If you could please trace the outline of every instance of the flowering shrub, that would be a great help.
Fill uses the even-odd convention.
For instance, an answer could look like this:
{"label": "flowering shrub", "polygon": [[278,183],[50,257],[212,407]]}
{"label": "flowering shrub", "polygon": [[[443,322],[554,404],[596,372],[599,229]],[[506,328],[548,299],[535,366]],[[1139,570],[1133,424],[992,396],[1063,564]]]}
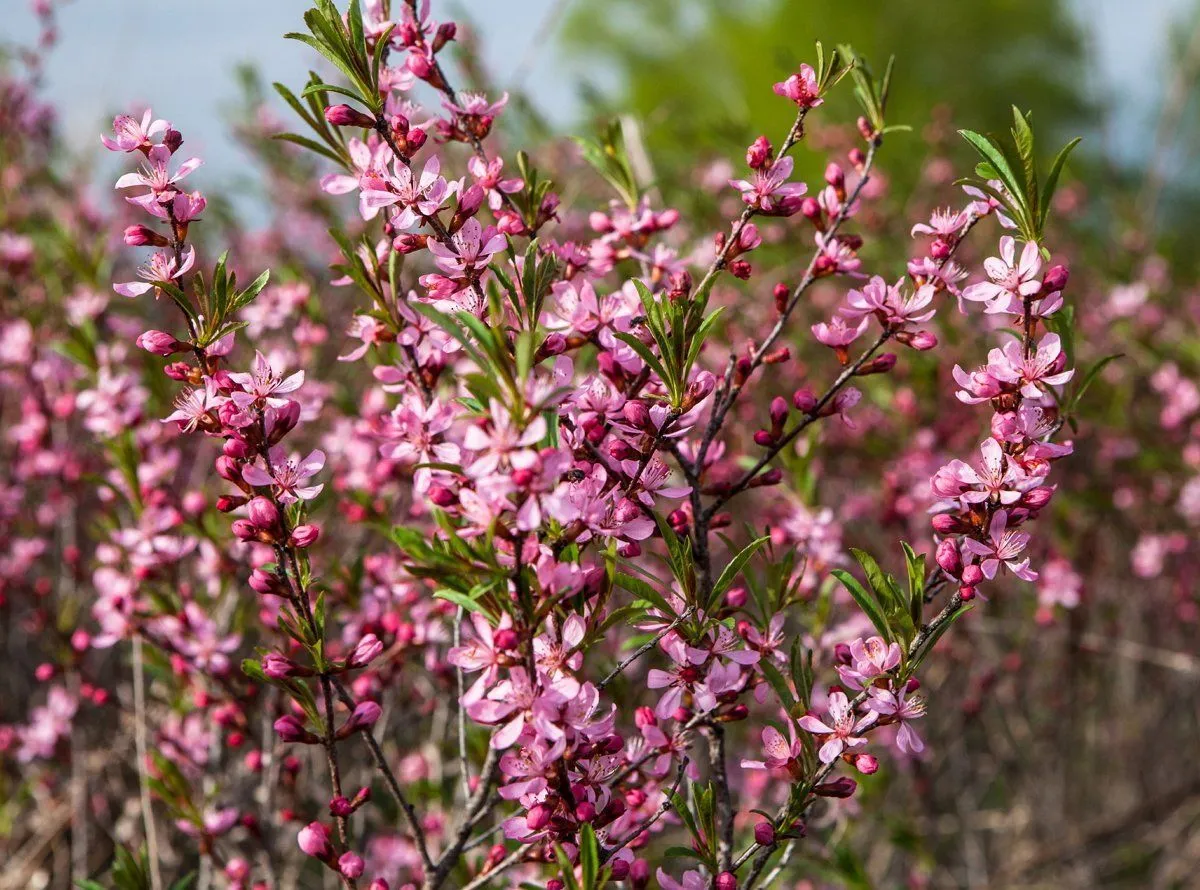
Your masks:
{"label": "flowering shrub", "polygon": [[[69,783],[75,811],[126,807],[125,799],[89,803],[89,763],[83,718],[130,730],[137,759],[123,780],[143,855],[118,850],[109,883],[164,888],[192,867],[219,886],[484,887],[766,888],[794,876],[810,821],[853,811],[859,779],[922,756],[926,701],[919,678],[958,621],[1007,576],[1043,585],[1046,608],[1078,602],[1078,575],[1062,557],[1037,564],[1039,517],[1052,503],[1081,398],[1109,361],[1079,367],[1067,265],[1054,261],[1047,223],[1071,143],[1043,168],[1027,118],[1015,109],[1010,143],[963,131],[981,159],[960,203],[914,224],[906,269],[879,268],[869,251],[881,161],[897,128],[886,117],[892,65],[880,77],[848,48],[823,52],[772,87],[796,118],[777,145],[763,135],[746,148],[744,173],[726,179],[741,211],[714,236],[690,225],[633,171],[619,126],[578,144],[582,163],[559,164],[581,187],[560,187],[522,151],[505,156],[494,131],[509,98],[457,91],[441,58],[457,27],[430,19],[429,2],[317,3],[296,35],[331,66],[298,91],[276,86],[299,120],[280,142],[321,159],[321,173],[295,152],[294,209],[262,243],[215,231],[181,130],[150,113],[118,116],[102,144],[127,164],[115,184],[127,206],[112,214],[78,203],[45,163],[44,112],[18,82],[5,82],[4,169],[31,191],[10,205],[0,247],[6,293],[37,294],[1,331],[0,367],[21,417],[5,430],[14,458],[5,480],[2,596],[32,603],[25,623],[43,637],[40,703],[0,735],[0,745],[24,771],[45,764],[42,794]],[[968,406],[978,446],[924,468],[928,511],[905,509],[910,541],[889,552],[843,551],[839,522],[816,503],[814,455],[824,446],[867,448],[879,411],[863,394],[910,361],[934,368],[949,400]],[[793,160],[829,94],[850,84],[861,105],[857,143],[831,161],[819,186],[793,180]],[[973,327],[959,364],[943,361],[939,319],[956,312]],[[108,268],[106,235],[122,229],[125,246],[149,251],[134,275]],[[1164,367],[1154,381],[1182,422],[1200,407]],[[92,887],[87,838],[73,840],[72,876]],[[768,273],[758,260],[774,244],[803,259]],[[959,252],[971,237],[995,255],[973,265]],[[793,352],[809,334],[822,351],[807,368]],[[812,293],[832,286],[840,302],[817,316]]]}

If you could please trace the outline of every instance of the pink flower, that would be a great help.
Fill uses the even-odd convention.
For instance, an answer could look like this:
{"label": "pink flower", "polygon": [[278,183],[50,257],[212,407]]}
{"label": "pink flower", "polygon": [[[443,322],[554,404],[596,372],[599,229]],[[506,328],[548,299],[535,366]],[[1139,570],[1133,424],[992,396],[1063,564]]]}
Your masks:
{"label": "pink flower", "polygon": [[909,721],[923,717],[926,711],[925,703],[920,695],[907,695],[902,690],[898,693],[875,687],[870,687],[867,705],[870,713],[898,722],[900,726],[896,739],[897,744],[901,751],[915,755],[924,750],[924,743],[910,725]]}
{"label": "pink flower", "polygon": [[863,747],[867,742],[866,738],[856,735],[876,722],[878,715],[874,712],[869,712],[862,717],[856,719],[846,695],[840,691],[833,691],[828,698],[828,706],[829,723],[823,722],[810,714],[803,716],[798,722],[799,726],[814,735],[826,737],[818,753],[819,759],[826,764],[834,762],[846,748]]}
{"label": "pink flower", "polygon": [[202,387],[183,391],[175,399],[175,410],[161,421],[164,423],[177,422],[182,432],[192,432],[217,409],[229,400],[219,394],[215,382],[211,377],[205,376]]}
{"label": "pink flower", "polygon": [[936,290],[930,285],[922,285],[909,294],[902,289],[903,279],[890,286],[879,276],[875,276],[860,290],[851,290],[846,295],[846,307],[841,311],[849,318],[861,317],[870,314],[876,315],[882,323],[892,327],[898,327],[911,323],[919,323],[931,319],[937,310],[929,308]]}
{"label": "pink flower", "polygon": [[759,770],[792,769],[803,755],[803,743],[795,734],[794,729],[789,722],[790,743],[775,727],[767,726],[761,731],[761,740],[766,757],[765,761],[742,759],[741,764],[742,768]]}
{"label": "pink flower", "polygon": [[232,400],[242,411],[255,405],[283,408],[290,401],[278,395],[294,392],[302,386],[305,378],[305,372],[300,370],[285,378],[275,373],[270,363],[261,352],[256,351],[255,361],[251,372],[229,372],[229,379],[241,387],[241,391],[234,391],[231,395]]}
{"label": "pink flower", "polygon": [[346,335],[361,340],[360,345],[349,352],[337,357],[337,361],[348,362],[355,361],[363,357],[372,345],[387,341],[390,337],[390,332],[387,326],[374,317],[367,315],[354,315]]}
{"label": "pink flower", "polygon": [[700,871],[692,870],[684,872],[681,882],[674,879],[660,867],[656,874],[657,880],[661,890],[706,890],[709,886],[708,879],[704,877]]}
{"label": "pink flower", "polygon": [[147,153],[147,161],[143,164],[140,172],[131,172],[120,177],[115,184],[115,188],[120,189],[141,186],[147,187],[155,194],[169,193],[174,194],[176,183],[202,165],[200,158],[192,158],[182,163],[174,174],[170,174],[168,167],[171,156],[171,150],[166,145],[156,145]]}
{"label": "pink flower", "polygon": [[899,665],[901,660],[901,651],[898,643],[887,644],[881,637],[873,636],[865,641],[861,638],[854,639],[849,645],[851,663],[847,665],[838,665],[837,670],[842,681],[852,688],[858,690],[862,689],[867,682],[891,671]]}
{"label": "pink flower", "polygon": [[1000,239],[1000,258],[992,257],[984,260],[984,267],[990,280],[971,285],[964,289],[962,295],[964,299],[987,303],[986,312],[1021,312],[1024,298],[1036,296],[1042,286],[1037,277],[1042,264],[1039,246],[1033,242],[1025,242],[1019,261],[1015,261],[1015,239],[1009,235]]}
{"label": "pink flower", "polygon": [[391,221],[394,228],[400,231],[407,231],[421,223],[423,219],[435,213],[455,190],[440,175],[440,160],[435,154],[428,159],[418,179],[411,169],[397,160],[395,176],[371,183],[372,188],[364,188],[360,195],[360,212],[364,219],[372,219],[380,208],[399,204],[403,208]]}
{"label": "pink flower", "polygon": [[316,475],[325,466],[325,452],[314,450],[302,460],[284,457],[282,447],[277,445],[270,449],[272,474],[254,464],[249,464],[242,471],[242,478],[247,484],[257,487],[272,486],[280,502],[284,504],[294,503],[298,500],[310,500],[316,497],[324,487],[323,483],[315,485],[302,485],[304,481]]}
{"label": "pink flower", "polygon": [[458,277],[474,277],[484,270],[495,254],[506,247],[508,241],[493,226],[483,227],[477,219],[469,218],[452,238],[450,245],[431,239],[428,248],[439,267],[449,274]]}
{"label": "pink flower", "polygon": [[968,219],[968,211],[955,211],[950,208],[933,210],[929,223],[919,223],[914,225],[911,230],[911,235],[923,234],[932,235],[949,240],[956,236]]}
{"label": "pink flower", "polygon": [[743,202],[765,214],[789,216],[799,211],[801,197],[807,192],[807,185],[803,183],[791,183],[787,181],[793,171],[794,161],[789,155],[776,160],[768,169],[755,171],[751,180],[730,180],[730,184],[741,191]]}
{"label": "pink flower", "polygon": [[990,580],[995,577],[1002,562],[1015,575],[1023,580],[1032,581],[1037,579],[1037,573],[1030,569],[1028,559],[1018,560],[1030,540],[1029,534],[1007,528],[1008,513],[1004,510],[997,510],[991,520],[988,530],[988,538],[985,542],[970,537],[963,539],[963,545],[966,550],[983,558],[981,566],[984,576]]}
{"label": "pink flower", "polygon": [[469,673],[480,671],[484,672],[476,683],[464,695],[462,704],[467,705],[480,700],[489,687],[493,685],[506,658],[505,653],[515,641],[511,616],[505,613],[494,631],[486,617],[478,613],[471,613],[470,618],[474,633],[474,639],[467,638],[461,645],[451,648],[447,654],[447,661]]}
{"label": "pink flower", "polygon": [[998,441],[993,438],[989,438],[980,445],[982,460],[977,468],[955,459],[940,469],[930,482],[935,494],[943,498],[956,498],[967,504],[975,504],[993,501],[1007,506],[1019,500],[1022,493],[1041,480],[1035,479],[1031,480],[1017,463],[1008,459]]}
{"label": "pink flower", "polygon": [[151,138],[169,129],[169,123],[162,119],[152,120],[152,113],[150,109],[146,109],[140,122],[128,115],[117,115],[113,121],[114,139],[102,134],[101,140],[105,147],[114,152],[132,152],[138,150],[149,150],[152,146]]}
{"label": "pink flower", "polygon": [[114,285],[114,291],[123,296],[136,297],[144,294],[159,284],[166,284],[181,276],[191,269],[195,258],[195,248],[188,244],[182,252],[182,262],[177,265],[174,254],[167,251],[158,251],[153,254],[147,263],[137,269],[137,274],[142,281],[119,283]]}
{"label": "pink flower", "polygon": [[824,322],[813,325],[811,329],[816,339],[823,345],[837,349],[843,349],[859,337],[867,328],[868,320],[865,316],[860,318],[858,325],[854,327],[847,325],[845,317],[841,315],[835,315],[828,324]]}
{"label": "pink flower", "polygon": [[989,369],[995,376],[997,367],[1021,382],[1020,391],[1026,398],[1035,399],[1040,398],[1049,386],[1057,386],[1069,381],[1074,376],[1074,369],[1065,369],[1066,357],[1062,350],[1061,341],[1057,334],[1051,333],[1045,335],[1030,354],[1026,356],[1023,344],[1018,340],[1010,340],[998,351],[993,349],[989,356]]}
{"label": "pink flower", "polygon": [[799,72],[790,76],[787,80],[774,84],[773,89],[775,94],[787,98],[802,108],[813,108],[822,104],[823,100],[819,95],[819,86],[814,69],[809,64],[805,63],[800,66]]}
{"label": "pink flower", "polygon": [[468,162],[468,170],[487,195],[489,206],[493,211],[499,210],[503,203],[503,195],[520,191],[524,185],[523,179],[518,178],[500,179],[504,160],[498,156],[486,162],[478,156],[472,156]]}

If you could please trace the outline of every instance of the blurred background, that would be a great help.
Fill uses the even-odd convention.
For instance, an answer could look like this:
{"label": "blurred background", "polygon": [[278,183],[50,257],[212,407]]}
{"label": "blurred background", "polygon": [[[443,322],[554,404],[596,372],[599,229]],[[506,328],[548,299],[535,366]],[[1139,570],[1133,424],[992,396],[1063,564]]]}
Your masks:
{"label": "blurred background", "polygon": [[[893,887],[899,874],[928,887],[1195,887],[1200,861],[1200,591],[1200,388],[1200,296],[1197,291],[1200,33],[1195,0],[926,0],[922,3],[759,0],[481,0],[448,5],[436,18],[471,23],[460,35],[460,77],[491,93],[512,92],[505,134],[512,147],[564,134],[593,133],[599,121],[623,115],[645,174],[659,186],[664,201],[715,231],[729,207],[698,184],[726,179],[755,135],[783,133],[794,110],[769,88],[813,55],[813,42],[850,43],[878,67],[897,55],[890,119],[914,129],[889,138],[883,165],[888,207],[914,223],[939,204],[962,201],[951,181],[973,162],[953,130],[1004,131],[1014,103],[1032,112],[1044,155],[1074,134],[1085,137],[1060,198],[1053,242],[1071,262],[1083,365],[1121,351],[1092,388],[1053,517],[1054,553],[1074,567],[986,604],[931,675],[930,758],[910,763],[899,780],[868,784],[864,818],[840,823],[811,849],[816,886]],[[43,96],[60,109],[61,134],[82,165],[104,164],[97,137],[114,112],[148,104],[186,132],[193,152],[206,158],[205,181],[253,223],[268,213],[254,186],[261,146],[232,134],[248,114],[287,114],[258,80],[302,84],[312,54],[280,35],[299,26],[303,0],[75,0],[62,10],[60,42],[45,64]],[[905,487],[929,478],[917,455],[896,455],[884,442],[867,442],[877,460],[870,482],[895,512],[880,528],[847,530],[845,543],[889,545],[928,521],[905,503]],[[812,183],[845,140],[814,128],[809,148],[797,154],[797,171]],[[37,36],[25,0],[2,0],[6,30],[17,43]],[[869,259],[898,269],[909,244],[900,230],[882,234]],[[852,123],[855,112],[845,89],[825,109],[831,122]],[[850,529],[855,491],[822,490]],[[936,392],[935,372],[914,358],[911,387]],[[979,431],[942,429],[937,447],[968,441]]]}

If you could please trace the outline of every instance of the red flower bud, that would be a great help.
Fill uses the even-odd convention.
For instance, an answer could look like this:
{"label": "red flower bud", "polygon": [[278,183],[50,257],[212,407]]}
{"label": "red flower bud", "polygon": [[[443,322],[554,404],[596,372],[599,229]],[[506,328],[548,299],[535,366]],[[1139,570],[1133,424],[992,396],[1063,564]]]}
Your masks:
{"label": "red flower bud", "polygon": [[762,821],[755,825],[754,832],[755,842],[762,846],[771,846],[775,841],[776,832],[774,827],[770,822]]}
{"label": "red flower bud", "polygon": [[376,121],[371,117],[345,104],[339,104],[327,107],[324,111],[324,115],[327,122],[334,126],[350,126],[370,129],[374,127]]}

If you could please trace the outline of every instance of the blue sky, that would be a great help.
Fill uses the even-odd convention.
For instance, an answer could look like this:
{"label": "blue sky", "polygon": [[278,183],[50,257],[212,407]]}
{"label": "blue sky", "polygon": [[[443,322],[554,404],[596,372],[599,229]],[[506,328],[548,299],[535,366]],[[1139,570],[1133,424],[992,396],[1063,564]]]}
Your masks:
{"label": "blue sky", "polygon": [[[209,176],[235,174],[244,159],[226,132],[226,112],[237,95],[232,69],[240,63],[253,62],[270,79],[300,86],[315,55],[300,43],[280,39],[284,31],[300,29],[306,0],[72,0],[61,12],[61,40],[47,68],[46,93],[60,107],[65,134],[83,151],[115,111],[150,105],[184,132],[192,151],[206,158]],[[1110,146],[1121,157],[1141,150],[1160,95],[1166,32],[1195,0],[1074,0],[1072,5],[1090,37],[1095,66],[1093,88],[1119,100]],[[505,86],[527,59],[536,60],[525,81],[531,98],[554,122],[570,123],[577,109],[577,71],[563,77],[553,42],[539,38],[538,27],[562,0],[452,0],[441,5],[443,17],[471,19],[483,37],[485,60],[496,82]],[[27,0],[0,0],[9,36],[18,41],[32,37],[34,27]]]}

